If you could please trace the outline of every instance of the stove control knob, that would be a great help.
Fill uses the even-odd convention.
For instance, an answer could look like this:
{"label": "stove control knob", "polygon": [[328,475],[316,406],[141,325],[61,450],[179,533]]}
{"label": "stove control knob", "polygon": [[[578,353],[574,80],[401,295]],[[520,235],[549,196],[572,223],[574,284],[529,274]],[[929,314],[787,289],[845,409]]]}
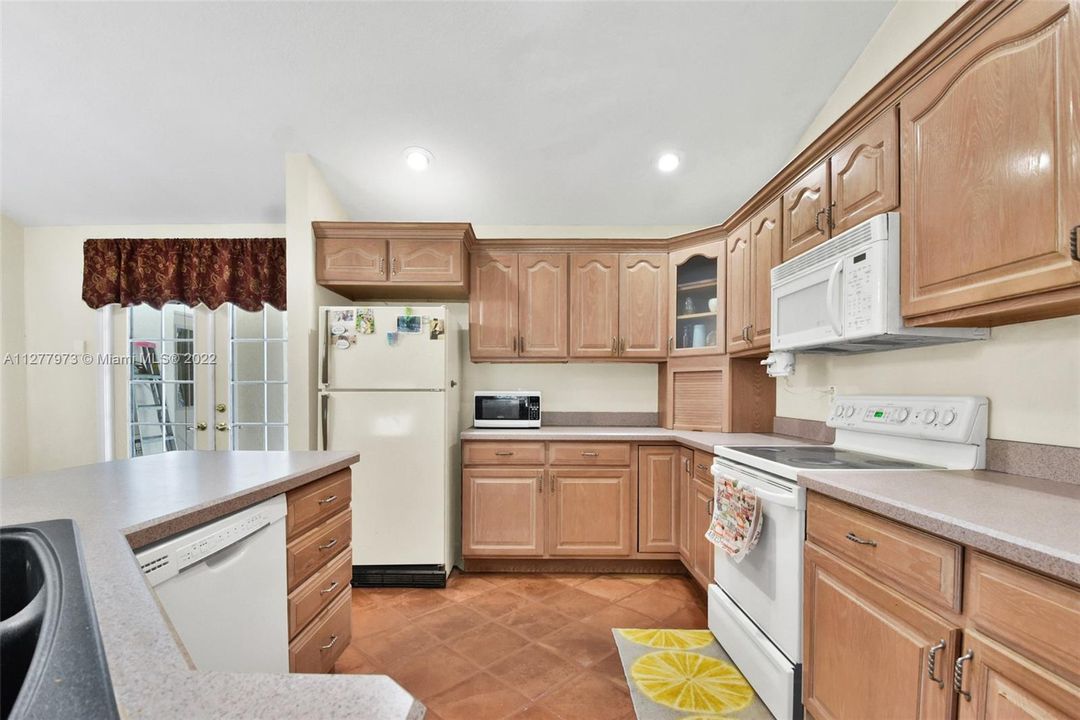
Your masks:
{"label": "stove control knob", "polygon": [[955,410],[949,409],[943,412],[941,419],[941,425],[946,426],[951,425],[956,419],[956,415]]}
{"label": "stove control knob", "polygon": [[844,406],[839,404],[834,407],[833,415],[838,418],[843,416],[844,412]]}
{"label": "stove control knob", "polygon": [[909,410],[906,408],[899,408],[896,410],[895,417],[897,422],[902,423],[906,421],[909,416]]}
{"label": "stove control knob", "polygon": [[923,416],[923,420],[924,424],[929,425],[933,424],[937,417],[936,411],[932,409],[925,411]]}
{"label": "stove control knob", "polygon": [[844,412],[845,417],[849,418],[853,416],[855,412],[855,406],[847,406]]}

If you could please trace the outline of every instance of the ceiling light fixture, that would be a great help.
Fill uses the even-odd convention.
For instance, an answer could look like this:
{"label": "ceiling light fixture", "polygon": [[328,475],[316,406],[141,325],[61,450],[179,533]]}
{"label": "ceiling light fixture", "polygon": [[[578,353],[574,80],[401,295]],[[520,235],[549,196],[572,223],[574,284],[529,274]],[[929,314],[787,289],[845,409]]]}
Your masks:
{"label": "ceiling light fixture", "polygon": [[675,170],[680,165],[680,158],[676,153],[668,152],[660,155],[657,162],[657,168],[662,172],[669,173]]}
{"label": "ceiling light fixture", "polygon": [[403,153],[406,163],[411,169],[418,172],[422,172],[427,170],[433,161],[433,156],[431,152],[426,149],[421,147],[413,146],[405,149]]}

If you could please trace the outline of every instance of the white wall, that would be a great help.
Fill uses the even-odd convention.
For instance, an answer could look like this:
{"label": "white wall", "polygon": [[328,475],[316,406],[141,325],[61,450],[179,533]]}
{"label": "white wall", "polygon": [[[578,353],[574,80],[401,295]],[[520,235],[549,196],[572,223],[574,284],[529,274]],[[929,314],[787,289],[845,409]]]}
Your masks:
{"label": "white wall", "polygon": [[[777,415],[824,420],[828,408],[828,386],[842,393],[970,394],[990,397],[990,436],[998,439],[1080,446],[1080,316],[994,328],[990,341],[877,353],[850,357],[798,356],[795,376],[777,384]],[[803,149],[939,26],[963,3],[953,0],[900,0],[807,130],[793,155]]]}
{"label": "white wall", "polygon": [[899,0],[815,118],[808,126],[792,154],[793,158],[815,139],[920,44],[963,4],[963,0]]}
{"label": "white wall", "polygon": [[24,365],[4,362],[6,355],[25,351],[24,290],[23,266],[24,262],[24,229],[6,216],[0,216],[0,477],[24,473],[28,467],[26,415],[26,374]]}
{"label": "white wall", "polygon": [[[31,227],[24,229],[24,259],[26,347],[27,352],[111,352],[110,348],[99,348],[97,313],[82,301],[82,242],[88,238],[237,237],[281,237],[286,230],[282,225],[246,225],[91,226]],[[99,378],[97,368],[80,364],[76,366],[43,365],[26,368],[27,406],[27,471],[36,472],[100,461],[97,444]]]}

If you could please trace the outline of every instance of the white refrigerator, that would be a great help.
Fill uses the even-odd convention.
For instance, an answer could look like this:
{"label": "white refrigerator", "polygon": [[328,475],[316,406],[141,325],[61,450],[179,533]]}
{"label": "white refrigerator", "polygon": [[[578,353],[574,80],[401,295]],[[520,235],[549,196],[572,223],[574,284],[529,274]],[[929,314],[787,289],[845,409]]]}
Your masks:
{"label": "white refrigerator", "polygon": [[442,585],[459,552],[460,496],[450,474],[458,456],[459,370],[459,327],[449,319],[446,306],[357,306],[320,307],[318,433],[320,449],[355,451],[361,458],[352,468],[352,512],[354,583],[361,585]]}

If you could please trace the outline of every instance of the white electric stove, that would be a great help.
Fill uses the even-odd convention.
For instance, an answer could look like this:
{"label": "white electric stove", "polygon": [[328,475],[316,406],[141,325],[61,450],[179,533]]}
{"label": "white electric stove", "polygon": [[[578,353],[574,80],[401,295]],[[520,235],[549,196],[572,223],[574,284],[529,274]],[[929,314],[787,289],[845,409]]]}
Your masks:
{"label": "white electric stove", "polygon": [[805,537],[805,489],[795,483],[800,472],[843,470],[874,471],[984,468],[988,403],[986,398],[961,396],[838,396],[833,400],[827,424],[836,430],[834,445],[742,446],[716,446],[712,472],[715,480],[729,477],[755,489],[763,509],[763,529],[757,545],[739,564],[717,549],[714,565],[714,583],[709,586],[709,627],[771,712],[781,720],[801,718],[802,606],[802,548]]}

